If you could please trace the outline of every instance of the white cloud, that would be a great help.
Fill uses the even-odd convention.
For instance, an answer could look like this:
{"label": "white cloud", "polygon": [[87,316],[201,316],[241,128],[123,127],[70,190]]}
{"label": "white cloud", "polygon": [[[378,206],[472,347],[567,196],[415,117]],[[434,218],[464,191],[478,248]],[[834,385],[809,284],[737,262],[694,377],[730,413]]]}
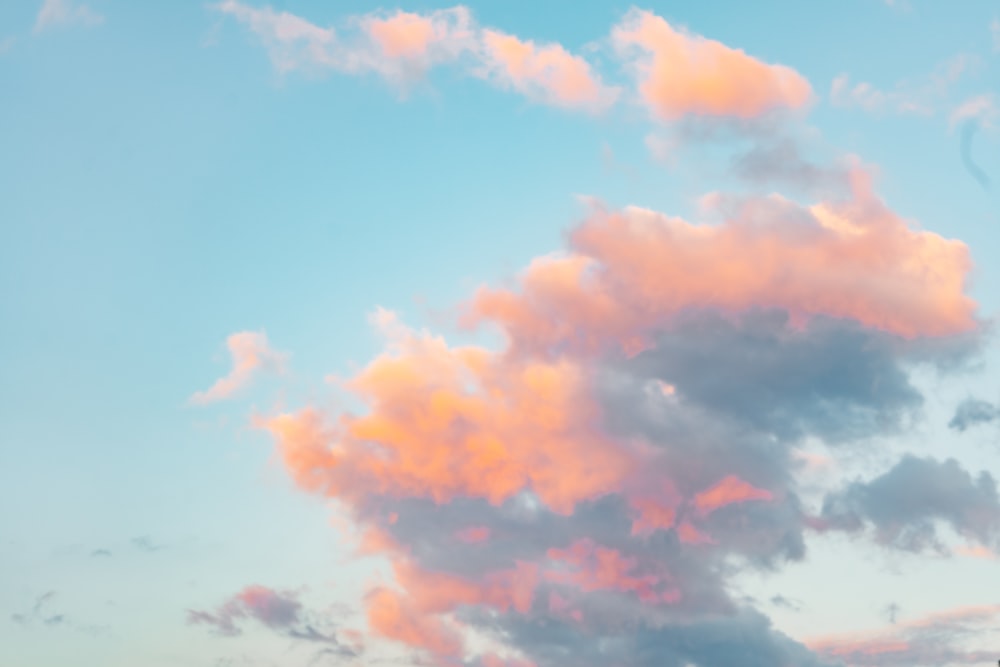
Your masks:
{"label": "white cloud", "polygon": [[34,30],[38,32],[57,25],[78,25],[91,26],[100,24],[104,22],[104,17],[96,12],[86,5],[81,3],[76,3],[72,0],[44,0],[43,4],[37,17]]}

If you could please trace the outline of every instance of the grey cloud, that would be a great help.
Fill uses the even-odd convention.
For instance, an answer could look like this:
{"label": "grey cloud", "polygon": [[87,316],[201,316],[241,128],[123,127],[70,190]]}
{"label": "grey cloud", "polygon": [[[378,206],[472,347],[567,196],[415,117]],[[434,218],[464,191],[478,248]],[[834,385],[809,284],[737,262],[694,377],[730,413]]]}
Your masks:
{"label": "grey cloud", "polygon": [[856,481],[839,491],[828,495],[824,501],[821,517],[830,528],[857,531],[870,526],[874,528],[877,541],[884,545],[909,551],[944,550],[937,533],[936,522],[944,522],[965,537],[989,546],[995,545],[1000,534],[1000,503],[994,478],[985,470],[975,478],[953,459],[943,461],[906,455],[891,470],[868,482]]}
{"label": "grey cloud", "polygon": [[960,403],[948,425],[950,428],[960,431],[964,431],[971,427],[989,423],[1000,420],[1000,407],[981,399],[969,398]]}

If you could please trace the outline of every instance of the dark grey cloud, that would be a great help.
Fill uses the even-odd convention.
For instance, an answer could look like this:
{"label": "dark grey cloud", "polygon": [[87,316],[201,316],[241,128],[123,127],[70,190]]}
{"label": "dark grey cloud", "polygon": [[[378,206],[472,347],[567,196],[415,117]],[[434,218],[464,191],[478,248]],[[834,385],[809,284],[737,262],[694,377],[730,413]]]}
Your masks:
{"label": "dark grey cloud", "polygon": [[931,549],[941,552],[947,551],[939,539],[937,523],[945,523],[964,537],[990,547],[995,546],[1000,535],[1000,503],[995,479],[986,470],[974,477],[953,459],[943,461],[906,455],[890,470],[868,482],[854,481],[842,490],[829,494],[824,501],[821,518],[829,528],[856,532],[871,527],[879,544],[915,552]]}
{"label": "dark grey cloud", "polygon": [[1000,406],[975,398],[969,398],[960,403],[948,425],[950,428],[960,431],[964,431],[971,427],[989,423],[1000,420]]}
{"label": "dark grey cloud", "polygon": [[658,379],[675,387],[682,401],[703,408],[719,418],[738,421],[743,425],[784,440],[795,440],[810,435],[832,442],[862,438],[894,430],[922,404],[922,397],[909,380],[903,343],[888,334],[866,329],[851,321],[817,317],[802,327],[790,327],[788,315],[782,311],[756,310],[736,318],[709,311],[691,312],[658,337],[655,347],[626,362],[627,371],[639,378]]}

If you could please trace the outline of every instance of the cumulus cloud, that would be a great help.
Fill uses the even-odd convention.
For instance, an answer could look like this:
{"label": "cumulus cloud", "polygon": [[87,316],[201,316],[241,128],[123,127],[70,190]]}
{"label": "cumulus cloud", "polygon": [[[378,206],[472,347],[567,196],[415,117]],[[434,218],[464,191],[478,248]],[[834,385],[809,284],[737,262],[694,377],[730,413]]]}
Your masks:
{"label": "cumulus cloud", "polygon": [[104,17],[93,10],[85,4],[76,2],[72,0],[44,0],[36,19],[34,30],[38,32],[60,25],[76,25],[91,26],[98,25],[104,22]]}
{"label": "cumulus cloud", "polygon": [[907,454],[892,469],[869,481],[855,481],[843,489],[828,495],[824,502],[821,518],[826,527],[854,531],[872,528],[876,540],[883,545],[910,551],[934,550],[949,553],[938,535],[937,523],[946,524],[968,541],[992,548],[1000,544],[1000,503],[995,479],[986,470],[974,477],[953,459],[943,461],[927,458],[920,458]]}
{"label": "cumulus cloud", "polygon": [[[730,591],[735,572],[772,570],[805,557],[807,531],[820,525],[858,532],[869,525],[886,542],[916,549],[934,541],[922,526],[945,521],[973,544],[995,539],[995,489],[988,474],[974,479],[952,462],[904,462],[897,470],[830,495],[822,518],[811,517],[798,497],[802,446],[813,438],[836,447],[901,430],[924,400],[910,378],[912,366],[948,358],[980,330],[973,302],[965,295],[968,249],[899,218],[873,193],[867,172],[857,169],[842,197],[804,205],[777,197],[713,198],[717,224],[697,224],[644,209],[608,211],[597,205],[571,233],[565,251],[537,259],[508,288],[481,288],[461,307],[463,325],[496,327],[507,340],[502,348],[450,344],[444,337],[407,327],[389,311],[379,310],[372,321],[385,340],[384,351],[342,384],[366,409],[334,414],[317,405],[255,420],[273,435],[287,470],[302,488],[336,500],[356,523],[359,553],[385,557],[393,576],[371,589],[364,603],[371,633],[421,652],[442,665],[717,665],[739,658],[752,664],[837,665],[773,629],[765,617]],[[467,630],[503,646],[504,653],[478,651]],[[922,492],[903,492],[919,481]]]}
{"label": "cumulus cloud", "polygon": [[654,116],[662,120],[675,120],[689,114],[746,118],[759,116],[778,109],[800,109],[812,99],[811,87],[805,78],[787,66],[766,63],[721,43],[674,27],[662,18],[650,12],[633,9],[612,32],[612,43],[627,60],[636,77],[640,98]]}
{"label": "cumulus cloud", "polygon": [[226,342],[232,362],[232,369],[227,375],[217,380],[209,389],[195,393],[191,398],[191,402],[198,404],[205,404],[230,398],[248,386],[260,371],[282,371],[288,355],[272,348],[265,333],[245,331],[230,335]]}

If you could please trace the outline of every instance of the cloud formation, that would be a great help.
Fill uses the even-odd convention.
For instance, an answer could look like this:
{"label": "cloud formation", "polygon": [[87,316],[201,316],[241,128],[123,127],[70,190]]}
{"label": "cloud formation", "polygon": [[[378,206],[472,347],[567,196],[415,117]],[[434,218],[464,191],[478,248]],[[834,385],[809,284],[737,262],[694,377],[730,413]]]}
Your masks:
{"label": "cloud formation", "polygon": [[[331,70],[349,74],[374,72],[403,89],[421,81],[432,68],[449,64],[537,103],[597,113],[608,110],[621,96],[622,86],[607,84],[591,63],[557,43],[538,42],[478,24],[467,9],[461,6],[424,13],[376,12],[347,20],[343,30],[318,26],[298,16],[232,0],[225,0],[214,7],[245,25],[262,40],[279,72],[301,69]],[[749,119],[783,109],[803,109],[813,96],[805,78],[787,66],[768,64],[720,43],[676,28],[651,12],[632,10],[611,31],[610,43],[615,55],[633,76],[639,98],[657,119],[670,121],[693,115]]]}
{"label": "cloud formation", "polygon": [[[504,334],[504,347],[454,346],[438,335],[405,327],[391,311],[377,310],[371,321],[386,341],[384,351],[342,385],[367,408],[359,412],[330,412],[317,405],[255,421],[273,435],[288,471],[303,489],[334,499],[349,513],[360,533],[358,552],[387,559],[393,577],[373,587],[364,601],[370,633],[420,652],[440,665],[716,665],[753,655],[751,664],[836,665],[771,628],[768,619],[730,592],[730,580],[738,569],[770,571],[805,557],[807,533],[819,527],[857,533],[869,525],[883,542],[913,549],[935,544],[934,521],[947,523],[972,543],[993,544],[997,527],[996,487],[988,473],[974,479],[954,462],[905,460],[887,475],[831,493],[821,517],[811,516],[799,498],[800,445],[812,438],[836,447],[899,431],[923,403],[909,376],[914,363],[944,364],[979,332],[975,303],[964,294],[970,263],[965,245],[917,228],[894,213],[873,192],[868,173],[858,167],[842,197],[804,205],[777,197],[711,197],[707,209],[721,221],[702,225],[644,209],[606,210],[598,206],[568,235],[568,249],[533,261],[512,287],[479,289],[460,309],[464,327],[491,326]],[[466,630],[492,638],[503,650],[477,651]]]}
{"label": "cloud formation", "polygon": [[950,552],[940,539],[936,523],[944,523],[969,542],[993,549],[1000,547],[1000,500],[995,479],[986,470],[974,477],[953,459],[942,461],[907,454],[890,470],[868,482],[856,481],[825,499],[821,518],[825,527],[854,531],[871,527],[878,542],[884,545],[910,551],[934,550],[944,553]]}
{"label": "cloud formation", "polygon": [[230,398],[248,386],[259,372],[264,371],[277,372],[283,370],[287,355],[272,348],[265,333],[245,331],[230,335],[226,342],[233,367],[227,375],[217,380],[209,389],[195,393],[190,400],[196,404],[205,404]]}

